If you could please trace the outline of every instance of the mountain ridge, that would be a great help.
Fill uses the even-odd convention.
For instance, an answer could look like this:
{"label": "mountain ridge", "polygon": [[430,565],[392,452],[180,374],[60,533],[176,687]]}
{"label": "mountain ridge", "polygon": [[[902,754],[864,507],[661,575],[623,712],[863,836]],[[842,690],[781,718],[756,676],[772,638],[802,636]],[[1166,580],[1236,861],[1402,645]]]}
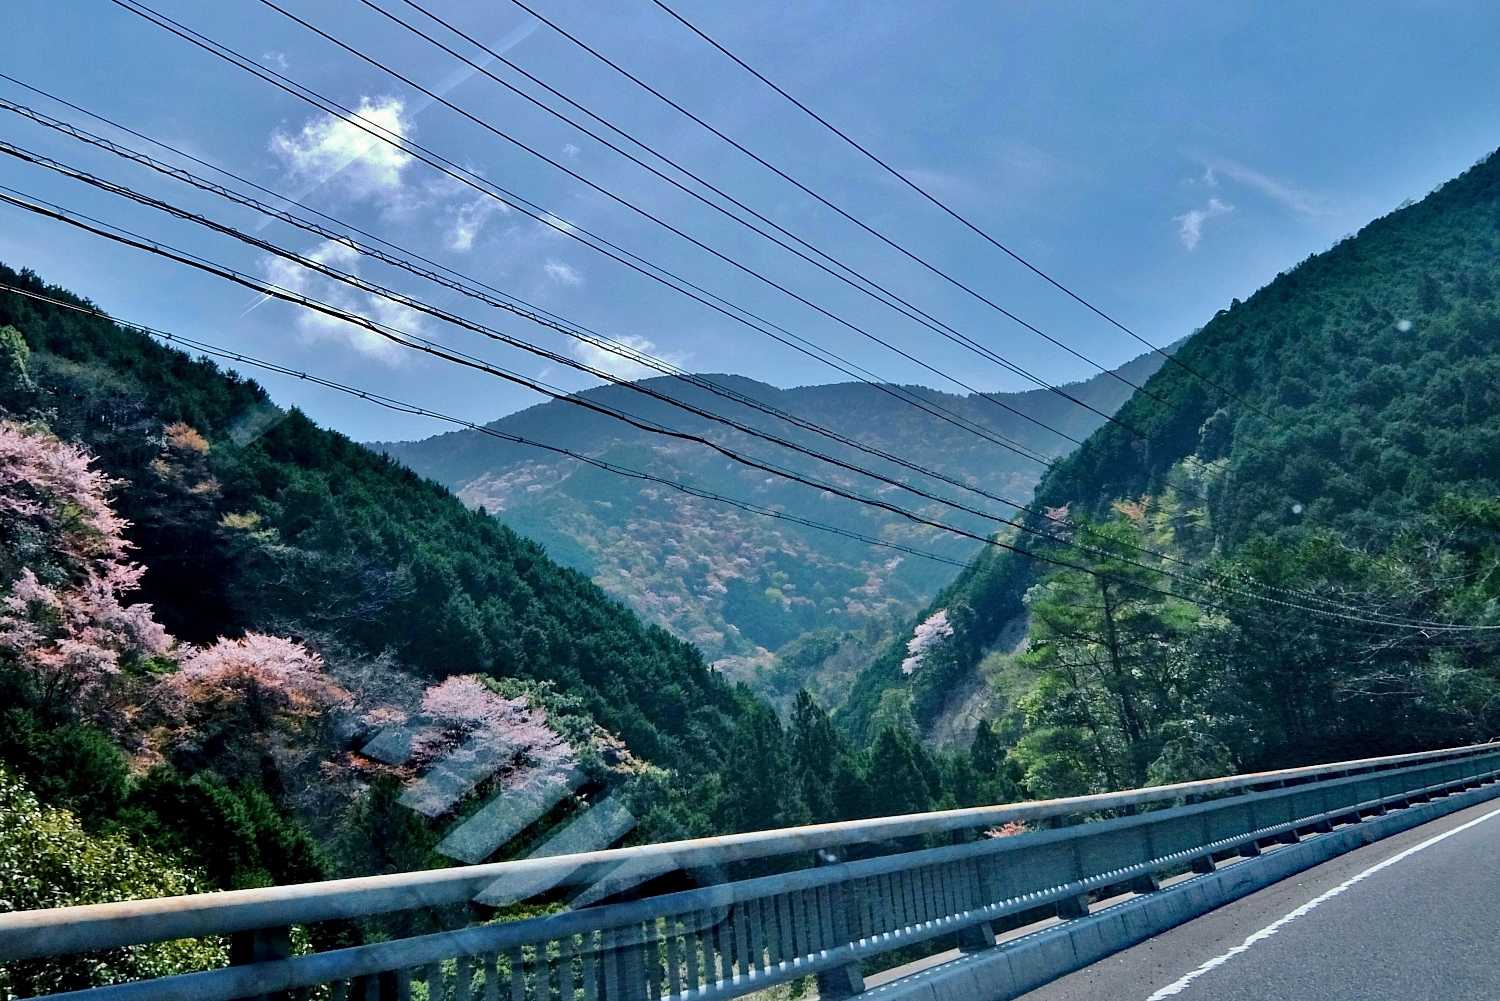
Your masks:
{"label": "mountain ridge", "polygon": [[[640,487],[475,431],[463,429],[416,441],[368,443],[542,543],[553,557],[583,572],[644,617],[695,643],[722,669],[763,689],[772,651],[831,623],[847,630],[883,627],[922,605],[941,583],[945,566],[752,515],[647,485]],[[555,444],[803,517],[963,561],[978,547],[900,518],[737,467],[701,445],[667,441],[562,401],[548,401],[492,422],[488,428]],[[740,376],[713,374],[695,377],[1004,497],[1025,503],[1042,465],[911,406],[880,387],[854,382],[779,388]],[[908,385],[903,390],[1053,458],[1104,420],[1046,388],[990,396],[999,402]],[[792,425],[676,377],[654,377],[642,386],[948,497],[963,493],[955,487]],[[581,397],[763,457],[771,448],[760,440],[618,385],[583,390]],[[885,495],[892,488],[793,454],[778,453],[777,464],[855,491]],[[1110,413],[1131,389],[1110,373],[1058,388]],[[989,531],[987,520],[907,496],[903,504],[956,521],[973,532]],[[1113,371],[1137,385],[1161,364],[1161,356],[1147,352]],[[1025,421],[1006,406],[1036,418]],[[1006,517],[1014,511],[988,504]]]}

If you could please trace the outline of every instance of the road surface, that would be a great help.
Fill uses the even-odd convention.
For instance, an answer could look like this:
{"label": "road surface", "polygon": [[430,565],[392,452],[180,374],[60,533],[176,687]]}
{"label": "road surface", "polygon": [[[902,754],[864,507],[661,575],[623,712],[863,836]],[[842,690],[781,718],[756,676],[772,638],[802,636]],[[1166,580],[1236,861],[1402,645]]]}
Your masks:
{"label": "road surface", "polygon": [[1025,1001],[1398,1001],[1500,999],[1500,801],[1493,800],[1346,854],[1253,894],[1025,995]]}

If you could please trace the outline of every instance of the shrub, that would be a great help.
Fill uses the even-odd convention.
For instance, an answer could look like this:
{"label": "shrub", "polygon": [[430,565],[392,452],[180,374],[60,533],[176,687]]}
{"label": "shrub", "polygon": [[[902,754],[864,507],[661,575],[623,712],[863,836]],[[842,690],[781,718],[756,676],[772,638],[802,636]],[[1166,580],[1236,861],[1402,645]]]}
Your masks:
{"label": "shrub", "polygon": [[[184,894],[206,889],[199,875],[176,867],[153,851],[137,846],[121,834],[94,835],[86,832],[70,811],[43,807],[21,782],[0,768],[0,910],[15,911]],[[150,944],[85,955],[22,961],[0,966],[0,998],[26,997],[138,979],[158,977],[223,965],[228,958],[223,940],[185,940]]]}

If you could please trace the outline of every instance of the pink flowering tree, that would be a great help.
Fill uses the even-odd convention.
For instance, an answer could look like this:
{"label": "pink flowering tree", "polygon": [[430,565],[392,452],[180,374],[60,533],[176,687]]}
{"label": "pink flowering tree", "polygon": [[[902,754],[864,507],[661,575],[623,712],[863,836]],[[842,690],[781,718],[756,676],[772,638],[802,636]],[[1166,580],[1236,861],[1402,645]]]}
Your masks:
{"label": "pink flowering tree", "polygon": [[910,675],[920,668],[930,651],[955,633],[946,609],[940,609],[918,625],[907,645],[907,656],[900,665],[903,674]]}
{"label": "pink flowering tree", "polygon": [[572,764],[575,755],[567,742],[547,725],[546,713],[523,698],[507,698],[494,691],[477,675],[452,676],[427,689],[422,698],[421,711],[433,724],[416,736],[413,749],[417,760],[431,760],[466,737],[476,735],[515,749],[518,754],[539,765]]}
{"label": "pink flowering tree", "polygon": [[249,632],[239,639],[222,638],[208,647],[189,649],[179,671],[161,680],[161,712],[166,722],[157,732],[158,746],[172,758],[217,770],[229,778],[247,778],[264,774],[267,767],[283,773],[292,767],[294,748],[318,747],[319,741],[306,739],[329,723],[334,712],[350,703],[349,695],[328,673],[320,656],[294,640]]}
{"label": "pink flowering tree", "polygon": [[18,666],[32,678],[42,699],[55,706],[71,706],[86,716],[120,729],[129,716],[121,672],[170,651],[173,640],[154,619],[148,604],[125,604],[126,597],[137,588],[144,569],[128,560],[130,544],[123,535],[128,524],[113,511],[108,494],[117,483],[92,466],[92,458],[84,448],[61,440],[45,430],[0,419],[0,660]]}

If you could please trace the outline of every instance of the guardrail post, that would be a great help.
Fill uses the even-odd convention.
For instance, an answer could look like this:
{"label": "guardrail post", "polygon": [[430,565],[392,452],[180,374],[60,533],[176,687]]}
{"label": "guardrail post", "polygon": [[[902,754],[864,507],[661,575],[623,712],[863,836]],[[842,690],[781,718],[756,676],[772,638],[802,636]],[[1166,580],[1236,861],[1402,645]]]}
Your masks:
{"label": "guardrail post", "polygon": [[1154,872],[1140,875],[1132,879],[1128,885],[1130,891],[1137,894],[1145,894],[1159,891],[1161,887],[1159,876]]}
{"label": "guardrail post", "polygon": [[[865,987],[861,962],[855,962],[817,973],[815,979],[819,997],[831,1001],[841,1001],[864,993]],[[828,886],[833,929],[840,945],[853,943],[858,935],[859,922],[853,909],[860,902],[850,899],[842,882],[835,882]],[[833,865],[842,861],[842,854],[837,849],[826,849],[815,852],[815,866]]]}
{"label": "guardrail post", "polygon": [[1069,920],[1087,917],[1090,911],[1090,899],[1088,893],[1083,893],[1067,897],[1058,902],[1056,906],[1057,918],[1064,920]]}
{"label": "guardrail post", "polygon": [[1193,859],[1190,864],[1192,872],[1196,874],[1212,874],[1217,870],[1217,866],[1212,854],[1207,854]]}
{"label": "guardrail post", "polygon": [[[230,937],[230,964],[238,966],[290,958],[292,950],[290,926],[250,930],[233,933]],[[248,1001],[291,1001],[289,992],[274,992],[256,996]]]}
{"label": "guardrail post", "polygon": [[[640,925],[632,924],[622,928],[614,929],[609,937],[612,948],[604,954],[605,972],[605,1001],[647,1001],[649,993],[647,969],[643,950],[647,941]],[[717,974],[708,972],[714,968],[713,949],[705,940],[706,949],[705,972],[705,986],[711,986],[717,978]]]}
{"label": "guardrail post", "polygon": [[[964,953],[976,953],[994,947],[996,938],[993,922],[986,921],[960,929],[955,935],[957,947]],[[992,877],[990,867],[984,859],[973,864],[973,874],[978,885],[974,889],[974,897],[968,899],[977,900],[981,905],[994,902],[991,883]],[[978,840],[978,833],[970,827],[953,831],[952,840],[953,844],[968,844]]]}

